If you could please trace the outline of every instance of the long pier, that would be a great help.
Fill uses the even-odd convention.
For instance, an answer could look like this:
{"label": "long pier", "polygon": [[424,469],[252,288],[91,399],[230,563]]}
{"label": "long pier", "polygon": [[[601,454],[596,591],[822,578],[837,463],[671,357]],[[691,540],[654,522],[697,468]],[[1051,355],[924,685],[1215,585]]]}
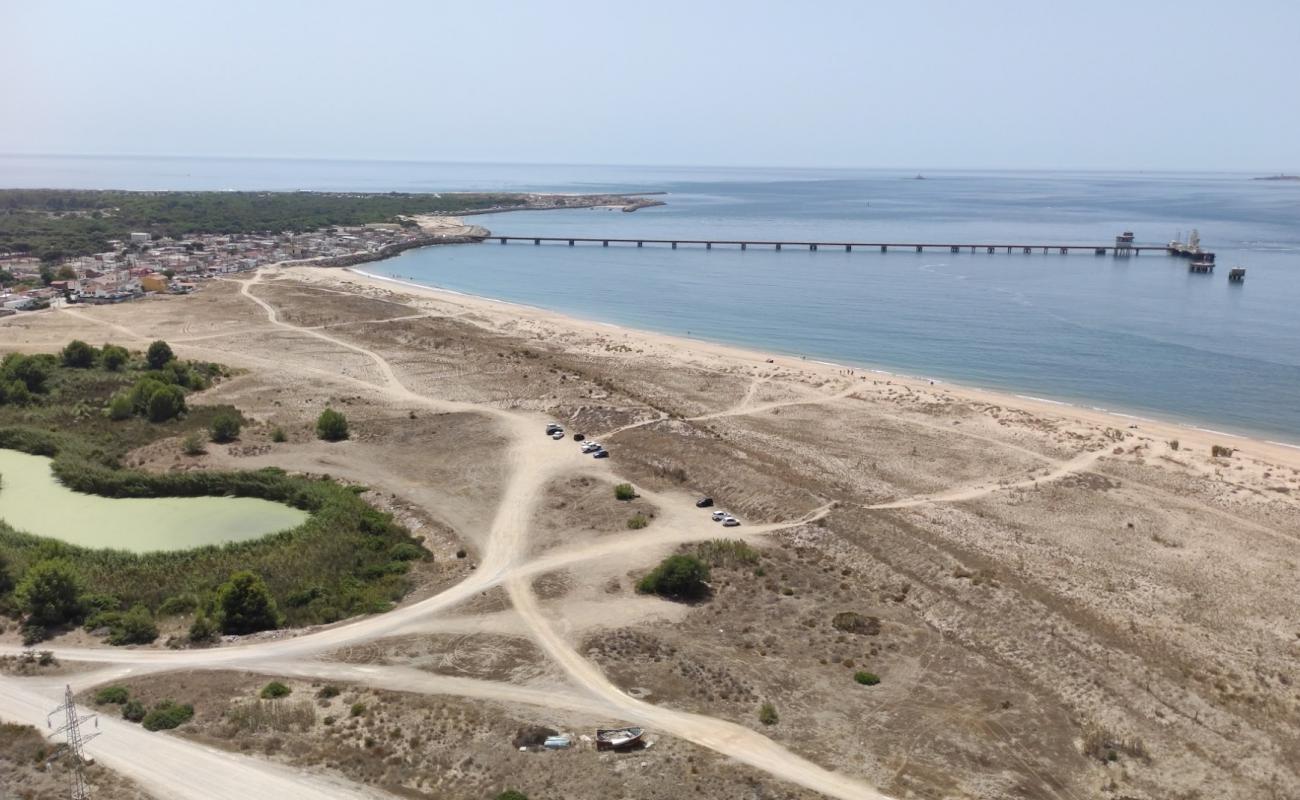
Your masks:
{"label": "long pier", "polygon": [[887,252],[891,249],[919,252],[931,251],[1000,253],[1058,253],[1063,255],[1078,252],[1100,255],[1136,255],[1143,251],[1155,251],[1174,254],[1174,249],[1167,245],[1144,245],[1125,243],[1113,245],[968,243],[884,242],[796,241],[717,239],[669,239],[545,236],[505,236],[492,234],[485,238],[499,241],[502,245],[512,242],[529,242],[538,246],[544,243],[560,243],[574,246],[578,244],[623,245],[669,245],[673,250],[682,245],[703,246],[706,250],[718,246],[728,246],[746,250],[751,247],[771,248],[777,252],[787,248],[812,250],[831,249],[851,252],[856,249]]}

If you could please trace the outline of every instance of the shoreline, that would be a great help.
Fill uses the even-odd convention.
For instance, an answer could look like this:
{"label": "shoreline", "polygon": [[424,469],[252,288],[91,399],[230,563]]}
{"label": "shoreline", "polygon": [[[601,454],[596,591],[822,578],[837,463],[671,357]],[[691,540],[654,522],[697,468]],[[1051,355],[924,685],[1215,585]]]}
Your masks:
{"label": "shoreline", "polygon": [[1300,444],[1268,439],[1259,434],[1231,433],[1193,424],[1071,402],[1016,393],[1006,389],[990,389],[944,379],[893,372],[878,365],[853,365],[786,353],[776,349],[764,351],[756,347],[681,336],[584,318],[537,306],[430,286],[345,266],[344,271],[382,289],[395,285],[438,301],[457,302],[487,310],[521,315],[572,329],[622,334],[648,343],[662,345],[683,354],[711,354],[749,364],[769,364],[830,376],[843,369],[869,374],[896,385],[994,405],[1018,408],[1048,417],[1069,417],[1081,422],[1121,429],[1132,427],[1157,439],[1201,446],[1208,451],[1214,445],[1229,445],[1238,453],[1300,469]]}

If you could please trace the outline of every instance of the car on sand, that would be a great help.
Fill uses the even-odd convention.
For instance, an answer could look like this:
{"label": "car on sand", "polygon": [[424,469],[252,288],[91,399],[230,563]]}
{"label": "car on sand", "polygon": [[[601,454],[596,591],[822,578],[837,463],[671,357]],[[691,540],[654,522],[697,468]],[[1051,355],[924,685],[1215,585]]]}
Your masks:
{"label": "car on sand", "polygon": [[608,450],[601,449],[596,451],[592,454],[594,458],[601,459],[610,457],[610,454]]}
{"label": "car on sand", "polygon": [[722,523],[724,527],[735,527],[740,525],[740,522],[734,517],[729,515],[723,518]]}
{"label": "car on sand", "polygon": [[697,508],[706,508],[714,506],[714,500],[710,497],[702,497],[701,499],[697,500],[695,504]]}
{"label": "car on sand", "polygon": [[721,510],[715,510],[711,515],[711,519],[716,522],[722,521],[725,517],[729,516],[725,511]]}

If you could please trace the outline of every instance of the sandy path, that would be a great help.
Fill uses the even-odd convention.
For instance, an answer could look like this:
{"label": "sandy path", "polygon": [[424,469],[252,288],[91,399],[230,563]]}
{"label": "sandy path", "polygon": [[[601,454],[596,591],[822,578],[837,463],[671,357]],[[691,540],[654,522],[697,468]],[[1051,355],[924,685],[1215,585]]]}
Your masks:
{"label": "sandy path", "polygon": [[1105,454],[1104,449],[1085,453],[1064,462],[1057,462],[1057,467],[1047,474],[1011,483],[983,483],[967,487],[956,488],[942,492],[865,506],[869,509],[900,509],[935,503],[958,502],[975,499],[997,492],[1020,488],[1031,488],[1039,484],[1053,481],[1088,469]]}

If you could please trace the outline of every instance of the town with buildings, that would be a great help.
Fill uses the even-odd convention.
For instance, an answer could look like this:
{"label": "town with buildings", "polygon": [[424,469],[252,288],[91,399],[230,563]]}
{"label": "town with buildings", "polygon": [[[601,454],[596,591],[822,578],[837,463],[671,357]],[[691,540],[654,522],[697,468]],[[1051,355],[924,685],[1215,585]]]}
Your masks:
{"label": "town with buildings", "polygon": [[314,232],[267,234],[204,234],[175,239],[156,239],[146,232],[132,232],[127,240],[110,240],[111,250],[67,259],[52,264],[24,253],[0,254],[0,316],[44,309],[62,303],[100,304],[126,302],[150,295],[187,294],[201,281],[221,275],[245,271],[273,263],[311,262],[327,266],[343,265],[385,258],[407,248],[452,241],[446,234],[431,234],[417,225],[376,223],[359,226],[330,228]]}

